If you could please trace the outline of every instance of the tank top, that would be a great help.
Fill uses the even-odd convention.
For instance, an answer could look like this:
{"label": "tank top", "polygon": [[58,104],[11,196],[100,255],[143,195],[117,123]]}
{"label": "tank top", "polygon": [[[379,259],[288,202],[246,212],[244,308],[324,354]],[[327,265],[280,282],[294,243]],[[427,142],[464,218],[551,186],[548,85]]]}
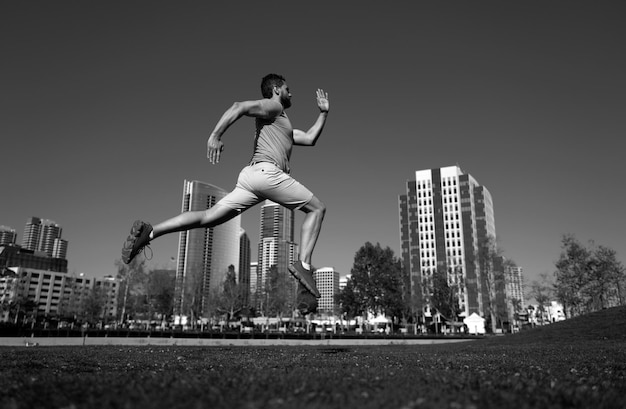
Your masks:
{"label": "tank top", "polygon": [[269,119],[256,118],[256,134],[254,146],[254,151],[251,162],[268,162],[273,163],[285,172],[290,174],[289,161],[293,144],[293,127],[284,111],[279,116]]}

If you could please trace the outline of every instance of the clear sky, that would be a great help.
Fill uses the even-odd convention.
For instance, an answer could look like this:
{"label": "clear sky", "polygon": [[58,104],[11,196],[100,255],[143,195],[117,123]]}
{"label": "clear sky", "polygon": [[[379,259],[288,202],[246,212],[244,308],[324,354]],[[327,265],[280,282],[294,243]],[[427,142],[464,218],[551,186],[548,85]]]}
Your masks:
{"label": "clear sky", "polygon": [[[254,126],[251,118],[243,118],[224,135],[225,150],[219,165],[211,165],[206,158],[206,138],[221,115],[234,101],[260,98],[260,78],[271,71],[285,75],[294,97],[288,113],[295,127],[308,130],[317,116],[315,92],[319,86],[329,93],[332,108],[323,134],[315,148],[294,147],[291,173],[327,204],[327,215],[313,259],[315,266],[333,266],[343,275],[349,273],[356,250],[368,241],[390,247],[400,256],[398,198],[416,170],[458,165],[488,189],[493,195],[498,246],[525,271],[527,282],[554,270],[563,234],[570,233],[586,244],[589,239],[614,249],[623,263],[626,253],[626,219],[622,137],[626,136],[626,7],[623,2],[533,1],[360,2],[55,1],[0,1],[0,127],[2,167],[0,182],[0,224],[15,228],[21,241],[24,224],[31,215],[55,221],[63,227],[63,237],[69,241],[69,270],[93,276],[116,274],[114,265],[133,220],[139,218],[155,223],[180,213],[183,179],[196,179],[230,190],[251,154]],[[170,267],[177,252],[178,234],[155,239],[153,267]],[[245,212],[242,222],[254,245],[258,240],[260,206]]]}

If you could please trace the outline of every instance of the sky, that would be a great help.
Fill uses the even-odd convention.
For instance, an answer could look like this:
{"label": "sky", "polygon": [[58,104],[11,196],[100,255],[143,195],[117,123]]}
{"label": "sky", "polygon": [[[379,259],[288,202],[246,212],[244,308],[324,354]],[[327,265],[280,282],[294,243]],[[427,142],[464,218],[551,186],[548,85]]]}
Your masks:
{"label": "sky", "polygon": [[[252,152],[254,120],[242,117],[223,137],[225,148],[220,164],[212,166],[206,158],[206,139],[220,117],[233,102],[260,98],[260,79],[272,71],[285,76],[293,96],[289,116],[295,128],[307,130],[319,115],[314,94],[319,87],[329,93],[331,110],[323,133],[315,147],[294,147],[291,173],[327,205],[327,213],[312,264],[333,267],[343,275],[350,272],[356,251],[366,242],[379,243],[400,256],[398,199],[417,170],[457,165],[489,190],[493,196],[497,242],[504,255],[523,268],[527,283],[554,271],[564,233],[614,249],[623,264],[626,259],[624,204],[625,200],[622,139],[626,133],[626,27],[623,23],[626,7],[622,2],[538,1],[292,2],[116,1],[0,1],[0,149],[3,171],[0,180],[0,224],[16,229],[20,244],[25,223],[32,215],[60,223],[68,246],[69,271],[97,277],[116,273],[121,247],[135,218],[155,224],[181,212],[183,180],[198,180],[231,190]],[[174,234],[153,241],[151,268],[173,268],[179,236]],[[260,205],[242,214],[242,224],[255,246],[258,241]]]}

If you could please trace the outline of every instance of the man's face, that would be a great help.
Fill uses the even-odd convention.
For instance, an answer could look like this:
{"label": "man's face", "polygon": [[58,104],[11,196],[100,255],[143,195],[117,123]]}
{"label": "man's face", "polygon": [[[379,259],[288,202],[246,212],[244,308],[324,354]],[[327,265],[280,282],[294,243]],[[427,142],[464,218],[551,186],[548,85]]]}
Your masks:
{"label": "man's face", "polygon": [[290,93],[288,85],[286,83],[282,83],[284,84],[279,88],[278,87],[280,98],[281,103],[285,109],[289,108],[291,105],[291,93]]}

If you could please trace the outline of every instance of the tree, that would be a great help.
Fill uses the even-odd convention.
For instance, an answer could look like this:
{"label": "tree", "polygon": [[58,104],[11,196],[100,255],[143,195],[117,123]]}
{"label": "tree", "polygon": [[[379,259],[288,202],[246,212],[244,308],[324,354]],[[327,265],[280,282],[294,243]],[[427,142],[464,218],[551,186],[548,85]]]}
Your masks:
{"label": "tree", "polygon": [[79,286],[76,281],[76,276],[74,275],[71,279],[66,281],[66,286],[64,290],[66,295],[63,298],[62,296],[58,306],[58,313],[60,319],[74,323],[82,314],[81,297],[82,286]]}
{"label": "tree", "polygon": [[432,307],[449,320],[458,321],[459,307],[458,293],[455,285],[451,286],[448,279],[448,274],[445,268],[439,267],[433,275],[433,292],[430,299]]}
{"label": "tree", "polygon": [[596,246],[590,241],[590,248],[585,247],[572,235],[564,235],[562,239],[562,251],[559,259],[556,264],[555,275],[556,279],[555,286],[557,298],[563,305],[566,317],[595,311],[600,309],[623,304],[623,297],[622,293],[625,277],[624,266],[617,260],[616,251],[603,246]]}
{"label": "tree", "polygon": [[583,304],[582,289],[584,285],[588,280],[588,275],[591,259],[589,251],[582,245],[576,239],[573,235],[564,235],[562,239],[562,251],[559,259],[556,264],[555,278],[556,278],[555,286],[557,299],[563,304],[565,317],[570,317],[581,313]]}
{"label": "tree", "polygon": [[618,261],[616,252],[612,249],[599,245],[593,253],[593,261],[591,264],[591,288],[590,295],[593,302],[593,311],[618,305],[624,305],[622,293],[623,282],[625,277],[625,271],[622,263]]}
{"label": "tree", "polygon": [[160,316],[163,321],[173,314],[175,281],[175,271],[171,270],[153,270],[148,275],[148,282],[147,289],[148,299],[151,307],[150,310]]}
{"label": "tree", "polygon": [[363,315],[367,310],[363,297],[360,296],[359,291],[353,279],[351,277],[347,282],[345,287],[336,296],[336,300],[340,307],[340,312],[345,313],[348,318],[352,318]]}
{"label": "tree", "polygon": [[289,295],[292,289],[286,273],[279,271],[276,265],[272,265],[268,272],[265,285],[266,303],[265,302],[268,315],[274,315],[281,318],[283,314],[288,313],[293,309],[289,302],[290,298]]}
{"label": "tree", "polygon": [[136,301],[143,299],[145,303],[146,288],[145,287],[147,276],[145,270],[145,258],[135,257],[130,264],[125,264],[120,260],[116,260],[116,264],[118,272],[117,277],[120,283],[119,294],[122,294],[122,303],[118,307],[118,311],[120,318],[120,323],[126,322],[127,317],[133,315],[141,309],[137,307],[143,304]]}
{"label": "tree", "polygon": [[20,320],[20,315],[24,316],[24,318],[36,316],[37,312],[37,304],[28,297],[28,287],[23,274],[18,274],[8,268],[4,267],[0,272],[0,277],[3,281],[2,286],[3,291],[0,294],[0,313],[8,312],[8,317],[10,320],[12,314],[14,324],[18,324]]}
{"label": "tree", "polygon": [[513,318],[515,325],[519,325],[519,314],[522,310],[523,306],[521,300],[517,298],[511,298],[510,302],[511,302],[512,307],[513,311]]}
{"label": "tree", "polygon": [[496,284],[496,273],[494,267],[495,259],[500,256],[500,252],[496,246],[495,237],[491,236],[487,236],[478,243],[478,261],[481,279],[481,291],[483,298],[486,302],[492,329],[492,332],[496,333],[497,321]]}
{"label": "tree", "polygon": [[244,296],[242,286],[238,283],[234,265],[230,265],[223,284],[223,290],[220,299],[220,309],[226,312],[229,320],[233,319],[236,314],[242,311]]}
{"label": "tree", "polygon": [[342,302],[342,311],[351,313],[360,312],[364,314],[368,312],[385,315],[394,319],[399,319],[405,310],[403,299],[403,293],[402,272],[400,260],[395,257],[393,251],[387,246],[384,250],[377,242],[376,247],[368,242],[359,249],[355,255],[353,267],[351,271],[351,285],[345,288],[339,298]]}
{"label": "tree", "polygon": [[106,300],[106,295],[101,287],[96,286],[90,290],[87,296],[82,299],[79,317],[82,322],[95,323],[101,320],[103,313]]}
{"label": "tree", "polygon": [[549,280],[547,273],[541,273],[539,282],[536,280],[531,283],[530,290],[530,296],[534,298],[538,305],[536,313],[537,318],[543,323],[546,312],[546,306],[549,305],[550,301],[552,297],[553,288],[553,284]]}

